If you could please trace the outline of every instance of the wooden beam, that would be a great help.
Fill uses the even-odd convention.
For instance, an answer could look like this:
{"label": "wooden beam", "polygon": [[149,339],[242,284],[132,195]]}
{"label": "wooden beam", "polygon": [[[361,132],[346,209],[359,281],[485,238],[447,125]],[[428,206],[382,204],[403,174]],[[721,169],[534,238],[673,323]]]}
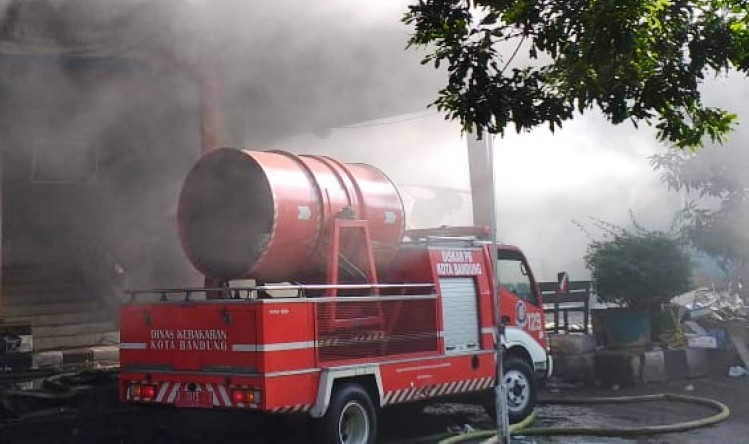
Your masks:
{"label": "wooden beam", "polygon": [[200,148],[201,154],[205,154],[221,146],[222,142],[222,130],[221,132],[222,120],[221,105],[222,91],[220,65],[220,58],[217,51],[206,51],[206,54],[202,61],[200,69],[199,83],[200,93],[200,131],[201,143]]}

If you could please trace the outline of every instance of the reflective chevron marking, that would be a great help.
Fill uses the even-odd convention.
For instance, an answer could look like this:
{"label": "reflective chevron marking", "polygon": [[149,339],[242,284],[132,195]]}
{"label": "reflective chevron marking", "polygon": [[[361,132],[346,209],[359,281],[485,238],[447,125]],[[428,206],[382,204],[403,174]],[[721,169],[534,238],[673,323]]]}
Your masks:
{"label": "reflective chevron marking", "polygon": [[386,392],[383,397],[383,405],[394,404],[405,402],[417,399],[421,399],[453,394],[483,390],[492,386],[494,381],[494,377],[485,377],[427,386],[426,387],[408,388]]}
{"label": "reflective chevron marking", "polygon": [[271,408],[271,412],[276,413],[298,413],[307,412],[311,407],[311,405],[303,404],[293,404],[295,405],[290,405],[279,407],[272,409]]}

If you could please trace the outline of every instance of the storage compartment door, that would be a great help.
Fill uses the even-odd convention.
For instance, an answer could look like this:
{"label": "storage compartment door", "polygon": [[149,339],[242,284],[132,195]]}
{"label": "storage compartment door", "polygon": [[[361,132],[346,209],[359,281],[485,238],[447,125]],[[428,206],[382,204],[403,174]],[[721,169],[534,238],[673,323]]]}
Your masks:
{"label": "storage compartment door", "polygon": [[454,277],[440,279],[440,284],[442,300],[442,311],[444,326],[444,337],[447,354],[458,353],[463,353],[479,349],[479,321],[477,303],[477,292],[474,278]]}

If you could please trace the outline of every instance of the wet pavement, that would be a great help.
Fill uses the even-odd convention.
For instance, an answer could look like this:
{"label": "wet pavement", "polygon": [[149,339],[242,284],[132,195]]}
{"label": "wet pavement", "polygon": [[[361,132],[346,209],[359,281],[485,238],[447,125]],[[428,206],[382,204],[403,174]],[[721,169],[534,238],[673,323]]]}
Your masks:
{"label": "wet pavement", "polygon": [[[716,377],[676,381],[660,384],[651,384],[622,389],[579,387],[542,392],[539,396],[551,398],[593,397],[621,396],[660,393],[669,393],[707,397],[722,402],[730,408],[731,414],[727,420],[719,424],[685,432],[628,438],[568,436],[548,437],[514,437],[513,442],[519,444],[576,443],[599,443],[610,444],[631,443],[656,444],[673,443],[700,444],[705,443],[722,444],[749,443],[749,377],[736,378]],[[643,403],[590,405],[540,405],[537,409],[538,418],[532,427],[638,427],[687,421],[714,415],[716,411],[705,406],[669,401],[652,401]],[[477,429],[493,428],[490,418],[478,408],[472,406],[443,404],[428,407],[418,420],[411,419],[406,426],[401,423],[399,432],[392,436],[390,443],[418,442],[423,443],[436,442],[433,438],[411,440],[418,436],[417,429],[423,435],[434,436],[447,429],[467,426]],[[387,429],[400,427],[397,423],[382,426]]]}
{"label": "wet pavement", "polygon": [[[518,442],[539,444],[568,442],[585,443],[683,443],[687,444],[710,443],[716,444],[749,442],[749,378],[731,378],[727,377],[720,377],[673,381],[661,384],[651,384],[628,389],[615,390],[607,389],[585,389],[548,394],[552,396],[618,396],[653,393],[670,393],[711,398],[727,405],[731,412],[727,420],[718,424],[684,432],[632,438],[574,437],[538,437],[523,439]],[[659,401],[633,404],[583,406],[540,406],[538,410],[539,419],[534,426],[599,426],[638,427],[678,422],[696,419],[715,414],[715,410],[701,406],[676,402],[663,402]]]}
{"label": "wet pavement", "polygon": [[[244,412],[210,412],[199,410],[121,407],[116,399],[115,385],[96,386],[72,398],[51,404],[42,400],[24,400],[25,405],[14,404],[14,412],[4,411],[0,425],[0,443],[203,443],[309,443],[315,432],[304,418],[283,421],[279,418],[263,419]],[[571,437],[516,437],[513,441],[520,444],[572,443],[715,443],[749,443],[749,377],[736,378],[718,377],[678,381],[625,389],[571,387],[541,392],[542,397],[616,396],[665,392],[709,397],[727,404],[731,410],[731,415],[724,423],[682,433],[633,438]],[[635,427],[684,421],[711,415],[715,411],[704,407],[679,403],[658,401],[638,404],[594,405],[548,405],[537,408],[538,418],[533,427]],[[403,410],[385,411],[380,420],[380,442],[387,444],[416,443],[435,443],[450,430],[488,429],[493,423],[480,407],[466,404],[432,404],[418,412]]]}

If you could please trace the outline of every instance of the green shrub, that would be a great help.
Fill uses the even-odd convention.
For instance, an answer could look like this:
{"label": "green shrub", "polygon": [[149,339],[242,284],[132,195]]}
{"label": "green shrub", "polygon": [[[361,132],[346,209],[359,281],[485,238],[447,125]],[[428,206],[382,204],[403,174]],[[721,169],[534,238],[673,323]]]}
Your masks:
{"label": "green shrub", "polygon": [[608,230],[607,240],[594,241],[589,244],[585,259],[586,266],[591,272],[596,285],[598,295],[603,301],[616,303],[634,310],[652,312],[659,309],[662,303],[669,301],[674,296],[689,290],[691,270],[690,259],[679,241],[662,232],[645,230],[639,226],[632,230],[617,228]]}

